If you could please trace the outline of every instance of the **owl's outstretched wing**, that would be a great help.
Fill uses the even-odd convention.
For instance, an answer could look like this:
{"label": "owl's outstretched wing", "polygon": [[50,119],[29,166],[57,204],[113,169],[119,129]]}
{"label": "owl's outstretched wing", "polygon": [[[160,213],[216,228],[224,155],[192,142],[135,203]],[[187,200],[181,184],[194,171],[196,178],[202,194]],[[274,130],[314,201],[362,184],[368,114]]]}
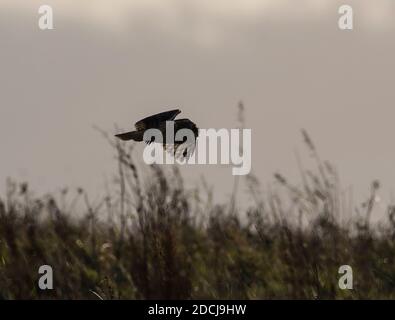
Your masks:
{"label": "owl's outstretched wing", "polygon": [[136,130],[141,131],[152,128],[158,128],[160,124],[166,121],[170,121],[174,120],[177,115],[182,112],[178,109],[173,109],[175,110],[172,110],[156,114],[145,118],[135,123],[135,126]]}

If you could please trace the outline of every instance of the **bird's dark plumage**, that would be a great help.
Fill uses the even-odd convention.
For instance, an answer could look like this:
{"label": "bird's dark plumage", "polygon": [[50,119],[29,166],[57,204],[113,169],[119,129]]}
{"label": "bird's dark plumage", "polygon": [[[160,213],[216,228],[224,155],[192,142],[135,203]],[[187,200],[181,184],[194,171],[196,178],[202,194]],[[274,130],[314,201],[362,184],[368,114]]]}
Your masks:
{"label": "bird's dark plumage", "polygon": [[[136,131],[134,131],[118,134],[115,136],[125,141],[131,140],[138,141],[143,141],[144,132],[149,129],[157,129],[161,131],[164,139],[166,139],[166,121],[174,121],[174,135],[176,135],[177,131],[181,129],[188,129],[192,130],[196,143],[196,139],[198,136],[198,129],[196,125],[191,120],[187,119],[179,119],[175,120],[176,116],[182,111],[178,109],[172,110],[156,114],[145,118],[136,122],[135,125]],[[176,153],[178,148],[186,139],[183,141],[164,141],[163,143],[166,149],[172,149]],[[191,154],[190,151],[194,149],[194,145],[187,148],[190,149],[183,151],[182,155],[185,157]],[[145,141],[148,143],[155,142],[151,140],[152,141]],[[169,145],[173,147],[169,148]]]}
{"label": "bird's dark plumage", "polygon": [[126,141],[130,140],[141,141],[143,140],[143,136],[144,132],[138,131],[130,131],[132,132],[128,132],[115,135],[117,137],[121,139],[122,140]]}
{"label": "bird's dark plumage", "polygon": [[148,130],[146,129],[155,128],[159,128],[159,127],[163,122],[170,121],[174,120],[177,115],[182,112],[178,109],[174,109],[176,110],[172,110],[156,114],[145,118],[135,123],[135,127],[137,131]]}

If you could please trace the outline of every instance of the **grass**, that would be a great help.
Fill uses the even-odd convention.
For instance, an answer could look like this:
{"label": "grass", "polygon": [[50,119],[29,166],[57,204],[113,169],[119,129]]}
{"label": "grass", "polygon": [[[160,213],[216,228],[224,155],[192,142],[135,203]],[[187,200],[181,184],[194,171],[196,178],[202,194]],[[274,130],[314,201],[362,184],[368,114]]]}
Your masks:
{"label": "grass", "polygon": [[[84,190],[69,191],[65,189],[60,197],[48,196],[38,199],[33,196],[27,184],[7,183],[7,192],[0,200],[0,298],[5,299],[354,299],[395,298],[395,207],[388,207],[388,221],[380,227],[370,225],[370,220],[379,183],[372,182],[371,196],[364,204],[355,208],[345,205],[337,174],[333,167],[320,159],[313,142],[303,130],[304,140],[317,165],[313,171],[301,169],[301,187],[293,186],[279,173],[274,174],[279,188],[262,192],[258,181],[253,175],[244,178],[254,201],[244,218],[237,208],[236,198],[238,181],[229,204],[219,204],[212,201],[215,197],[208,188],[189,189],[184,187],[183,180],[176,168],[170,172],[158,166],[148,166],[144,171],[138,170],[133,160],[133,151],[124,145],[110,141],[116,153],[118,166],[117,181],[110,194],[94,207]],[[54,275],[54,290],[38,290],[38,268],[44,264],[52,266]],[[354,290],[341,290],[338,286],[338,270],[341,265],[353,266]],[[83,216],[76,213],[84,202]]]}

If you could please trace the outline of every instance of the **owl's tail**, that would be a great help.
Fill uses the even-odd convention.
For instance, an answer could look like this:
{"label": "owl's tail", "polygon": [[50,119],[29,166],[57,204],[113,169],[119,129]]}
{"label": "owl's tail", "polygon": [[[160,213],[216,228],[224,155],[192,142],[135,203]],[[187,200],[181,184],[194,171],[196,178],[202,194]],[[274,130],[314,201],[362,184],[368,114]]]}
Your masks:
{"label": "owl's tail", "polygon": [[138,141],[142,141],[143,139],[144,132],[142,131],[130,131],[132,132],[128,132],[115,135],[117,137],[121,139],[122,140],[126,141],[131,140]]}

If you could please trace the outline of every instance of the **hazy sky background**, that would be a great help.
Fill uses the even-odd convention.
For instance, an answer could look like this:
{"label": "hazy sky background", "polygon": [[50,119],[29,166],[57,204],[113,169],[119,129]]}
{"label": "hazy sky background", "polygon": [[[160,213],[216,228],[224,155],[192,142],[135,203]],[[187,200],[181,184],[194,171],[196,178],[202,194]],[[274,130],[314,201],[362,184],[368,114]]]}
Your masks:
{"label": "hazy sky background", "polygon": [[[272,174],[278,170],[295,182],[299,181],[295,150],[301,153],[305,166],[309,166],[309,157],[303,146],[299,130],[304,127],[313,138],[323,158],[332,161],[338,169],[344,188],[352,185],[357,199],[367,197],[372,179],[379,179],[382,183],[381,198],[387,204],[395,187],[394,115],[395,33],[395,2],[391,0],[348,0],[290,0],[198,1],[100,0],[90,1],[68,0],[0,0],[0,141],[1,151],[0,182],[3,186],[6,176],[29,182],[39,193],[56,190],[64,186],[82,186],[99,195],[106,179],[110,181],[114,171],[113,152],[92,126],[96,125],[114,134],[114,124],[123,129],[131,129],[136,120],[150,114],[178,107],[201,128],[232,128],[237,126],[237,102],[243,99],[246,109],[246,126],[252,129],[253,171],[265,186],[273,181]],[[181,169],[190,182],[204,175],[222,198],[230,194],[232,180],[231,168],[226,166],[194,166]],[[337,26],[339,5],[347,3],[354,7],[354,31],[340,31]],[[55,30],[41,31],[38,27],[38,9],[43,3],[53,6]]]}

